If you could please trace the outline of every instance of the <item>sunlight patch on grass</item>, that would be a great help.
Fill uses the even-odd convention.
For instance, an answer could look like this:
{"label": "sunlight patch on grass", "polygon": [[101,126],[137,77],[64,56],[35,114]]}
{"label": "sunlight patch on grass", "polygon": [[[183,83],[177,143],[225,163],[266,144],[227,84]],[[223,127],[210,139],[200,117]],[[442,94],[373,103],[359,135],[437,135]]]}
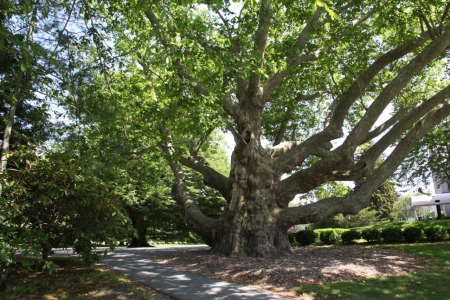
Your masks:
{"label": "sunlight patch on grass", "polygon": [[343,298],[344,299],[378,299],[382,298],[389,299],[448,299],[450,294],[450,287],[444,280],[450,278],[450,243],[446,243],[422,244],[406,244],[382,245],[376,247],[393,249],[405,251],[426,259],[432,260],[436,263],[435,267],[429,270],[400,276],[379,277],[361,280],[351,280],[328,284],[314,285],[306,285],[291,289],[298,295],[309,295],[315,299]]}
{"label": "sunlight patch on grass", "polygon": [[96,290],[89,293],[88,294],[89,297],[92,298],[107,297],[105,296],[113,295],[115,292],[111,289],[99,289],[101,290]]}

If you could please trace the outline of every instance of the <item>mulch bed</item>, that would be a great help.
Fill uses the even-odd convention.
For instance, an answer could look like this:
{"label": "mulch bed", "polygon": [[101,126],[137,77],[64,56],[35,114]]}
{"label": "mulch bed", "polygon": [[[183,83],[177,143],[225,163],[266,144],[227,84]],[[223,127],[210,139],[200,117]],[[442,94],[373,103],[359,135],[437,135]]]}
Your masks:
{"label": "mulch bed", "polygon": [[320,247],[295,248],[291,254],[278,258],[237,258],[223,256],[206,251],[194,251],[183,253],[179,255],[170,253],[155,255],[148,258],[154,261],[181,270],[203,275],[212,278],[248,286],[287,297],[298,297],[289,289],[306,284],[318,284],[382,276],[399,275],[427,269],[432,263],[400,251],[353,246],[337,247],[325,246]]}

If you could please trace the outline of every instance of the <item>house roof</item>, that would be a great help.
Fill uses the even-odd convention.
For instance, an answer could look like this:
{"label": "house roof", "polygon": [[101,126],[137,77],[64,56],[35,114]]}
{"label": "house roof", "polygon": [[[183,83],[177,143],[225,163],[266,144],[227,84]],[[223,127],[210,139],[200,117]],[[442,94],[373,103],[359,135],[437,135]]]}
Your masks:
{"label": "house roof", "polygon": [[450,193],[444,193],[442,194],[437,194],[430,196],[429,195],[413,196],[411,198],[411,203],[413,207],[422,206],[426,206],[446,204],[450,204]]}

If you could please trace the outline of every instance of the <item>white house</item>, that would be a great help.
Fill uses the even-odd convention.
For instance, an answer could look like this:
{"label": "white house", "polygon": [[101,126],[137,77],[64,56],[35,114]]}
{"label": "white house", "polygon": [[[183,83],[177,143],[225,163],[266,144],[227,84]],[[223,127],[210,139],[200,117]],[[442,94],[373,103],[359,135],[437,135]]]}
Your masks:
{"label": "white house", "polygon": [[436,206],[436,211],[439,218],[441,216],[440,212],[444,212],[446,216],[450,216],[450,194],[449,187],[447,183],[439,183],[433,175],[433,183],[435,194],[431,195],[432,196],[427,195],[413,196],[411,198],[411,202],[413,207],[429,206]]}

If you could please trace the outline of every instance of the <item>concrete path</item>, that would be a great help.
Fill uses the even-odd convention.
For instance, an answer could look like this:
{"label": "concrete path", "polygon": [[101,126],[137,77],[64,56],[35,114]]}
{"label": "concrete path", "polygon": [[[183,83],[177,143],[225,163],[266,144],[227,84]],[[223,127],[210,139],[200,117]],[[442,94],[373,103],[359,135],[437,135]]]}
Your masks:
{"label": "concrete path", "polygon": [[193,247],[148,248],[117,249],[114,251],[109,251],[107,256],[102,262],[114,270],[122,273],[158,291],[175,298],[181,300],[215,299],[220,300],[225,299],[229,300],[234,299],[238,300],[253,299],[269,300],[270,299],[287,299],[275,295],[264,293],[254,289],[237,285],[223,281],[220,281],[191,273],[179,271],[153,262],[148,259],[149,255],[162,254],[170,252],[175,252],[182,256],[185,251],[191,251],[209,249],[205,246],[201,247],[197,246]]}

